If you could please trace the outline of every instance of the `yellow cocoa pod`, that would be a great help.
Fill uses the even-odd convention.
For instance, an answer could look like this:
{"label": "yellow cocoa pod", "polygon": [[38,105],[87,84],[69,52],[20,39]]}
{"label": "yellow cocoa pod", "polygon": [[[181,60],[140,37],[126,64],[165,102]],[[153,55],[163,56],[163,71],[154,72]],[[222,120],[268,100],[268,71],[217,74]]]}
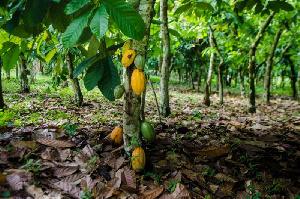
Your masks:
{"label": "yellow cocoa pod", "polygon": [[123,131],[122,127],[119,126],[115,128],[112,132],[110,136],[110,138],[115,142],[113,143],[120,144],[121,144],[123,137]]}
{"label": "yellow cocoa pod", "polygon": [[126,67],[130,66],[133,62],[136,56],[136,52],[133,50],[127,50],[123,55],[122,59],[122,63],[124,67]]}
{"label": "yellow cocoa pod", "polygon": [[131,79],[131,85],[134,92],[138,95],[139,95],[145,90],[146,84],[146,78],[144,73],[138,69],[135,69],[132,74]]}
{"label": "yellow cocoa pod", "polygon": [[132,42],[131,38],[130,40],[129,38],[124,44],[122,50],[122,55],[124,55],[126,51],[130,49]]}
{"label": "yellow cocoa pod", "polygon": [[137,172],[139,172],[144,169],[146,161],[145,154],[145,153],[142,147],[137,147],[132,153],[131,161],[133,169]]}

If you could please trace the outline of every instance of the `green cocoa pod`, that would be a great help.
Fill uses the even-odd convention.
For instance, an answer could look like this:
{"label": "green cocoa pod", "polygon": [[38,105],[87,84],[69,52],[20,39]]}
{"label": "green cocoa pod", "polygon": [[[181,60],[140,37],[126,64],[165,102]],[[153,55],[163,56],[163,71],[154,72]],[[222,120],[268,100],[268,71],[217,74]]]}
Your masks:
{"label": "green cocoa pod", "polygon": [[115,87],[114,92],[114,96],[116,99],[120,99],[123,95],[125,91],[125,89],[123,85],[119,85]]}
{"label": "green cocoa pod", "polygon": [[134,63],[136,67],[137,68],[142,71],[143,71],[145,64],[145,57],[141,55],[137,55],[135,58]]}
{"label": "green cocoa pod", "polygon": [[155,138],[156,134],[155,136],[155,131],[152,125],[149,123],[145,121],[145,123],[144,121],[141,125],[141,131],[144,138],[149,142],[153,142]]}

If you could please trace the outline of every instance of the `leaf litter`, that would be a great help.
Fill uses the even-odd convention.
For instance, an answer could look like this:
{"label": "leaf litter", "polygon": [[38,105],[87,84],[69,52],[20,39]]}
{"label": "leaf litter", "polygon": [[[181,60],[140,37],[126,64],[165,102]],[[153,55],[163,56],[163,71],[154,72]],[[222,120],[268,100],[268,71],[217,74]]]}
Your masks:
{"label": "leaf litter", "polygon": [[[11,197],[16,198],[165,198],[261,198],[300,198],[300,134],[299,103],[279,98],[273,99],[270,106],[258,102],[257,114],[247,114],[247,100],[233,96],[227,96],[224,105],[217,104],[217,94],[211,96],[212,105],[208,108],[199,103],[203,97],[193,91],[185,91],[183,98],[181,89],[171,89],[171,102],[172,115],[160,123],[157,115],[153,96],[147,95],[146,117],[154,126],[157,134],[155,143],[148,143],[143,139],[146,155],[146,169],[140,173],[135,173],[131,168],[130,161],[125,155],[123,146],[114,146],[109,137],[110,132],[117,126],[122,124],[122,101],[110,103],[97,95],[97,100],[90,95],[83,107],[75,107],[72,103],[57,97],[50,97],[46,94],[38,97],[36,93],[31,94],[34,99],[23,103],[39,111],[41,115],[46,116],[51,113],[53,117],[39,117],[36,123],[30,122],[30,108],[21,114],[26,120],[22,126],[5,126],[0,128],[2,135],[0,142],[0,194],[9,192]],[[20,94],[19,97],[25,101],[26,97]]]}

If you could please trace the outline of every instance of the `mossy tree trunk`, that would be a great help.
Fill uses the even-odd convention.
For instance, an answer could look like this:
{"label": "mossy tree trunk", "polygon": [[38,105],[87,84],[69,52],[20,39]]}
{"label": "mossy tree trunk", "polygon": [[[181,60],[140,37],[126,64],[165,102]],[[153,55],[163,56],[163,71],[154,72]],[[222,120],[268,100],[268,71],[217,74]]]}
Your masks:
{"label": "mossy tree trunk", "polygon": [[78,78],[74,78],[73,75],[74,67],[72,55],[70,52],[71,51],[68,51],[65,56],[69,72],[69,75],[71,82],[73,90],[75,103],[78,105],[76,106],[81,106],[83,103],[83,97],[79,83]]}
{"label": "mossy tree trunk", "polygon": [[168,25],[168,18],[167,14],[168,6],[168,1],[166,0],[161,0],[160,3],[160,20],[164,22],[161,26],[161,33],[162,37],[163,49],[162,63],[160,77],[161,77],[160,82],[160,89],[161,95],[160,104],[161,114],[165,117],[166,117],[171,113],[169,103],[169,84],[170,66],[171,56],[170,41]]}
{"label": "mossy tree trunk", "polygon": [[296,99],[297,97],[297,91],[296,87],[297,77],[294,64],[292,60],[291,60],[289,56],[288,59],[291,69],[291,75],[290,73],[291,82],[291,86],[293,93],[293,99]]}
{"label": "mossy tree trunk", "polygon": [[268,56],[266,70],[264,80],[264,89],[263,98],[265,103],[269,104],[270,102],[270,93],[271,77],[271,73],[273,66],[273,59],[275,50],[282,32],[282,31],[283,30],[279,29],[276,34],[273,42],[269,57]]}
{"label": "mossy tree trunk", "polygon": [[1,71],[2,67],[2,60],[0,55],[0,109],[4,109],[4,102],[2,90],[2,81],[1,77],[2,75]]}
{"label": "mossy tree trunk", "polygon": [[[124,68],[123,73],[123,82],[125,90],[124,96],[123,115],[123,130],[124,148],[127,155],[130,156],[131,152],[137,147],[143,145],[140,137],[140,129],[141,121],[140,114],[141,100],[141,96],[136,95],[133,91],[131,85],[131,77],[132,73],[136,68],[133,63],[130,67]],[[144,21],[146,30],[146,33],[144,37],[141,41],[133,40],[131,48],[136,51],[136,54],[139,55],[146,56],[150,32],[150,28],[153,12],[155,0],[141,0],[140,3],[139,8],[137,9]]]}
{"label": "mossy tree trunk", "polygon": [[30,91],[30,87],[28,83],[28,79],[27,75],[28,75],[27,67],[27,63],[26,63],[27,61],[25,57],[24,53],[21,53],[21,57],[20,70],[20,77],[21,91],[25,93],[29,93]]}
{"label": "mossy tree trunk", "polygon": [[210,26],[210,33],[212,37],[213,44],[216,48],[218,54],[220,58],[220,62],[218,66],[218,78],[219,94],[219,103],[222,104],[223,104],[224,101],[223,100],[223,71],[224,63],[224,59],[221,53],[217,42],[214,36],[213,30],[212,30]]}
{"label": "mossy tree trunk", "polygon": [[240,87],[241,95],[242,96],[246,95],[245,94],[244,83],[244,79],[242,75],[242,68],[243,67],[239,66],[238,71],[238,79]]}
{"label": "mossy tree trunk", "polygon": [[[204,90],[204,95],[203,102],[206,106],[210,106],[210,90],[212,78],[213,67],[214,61],[214,52],[212,51],[211,50],[210,63],[208,71],[207,79],[205,83]],[[214,47],[213,40],[213,36],[211,31],[210,33],[210,37],[209,39],[210,43],[210,47],[212,48]]]}
{"label": "mossy tree trunk", "polygon": [[254,113],[256,112],[255,101],[255,75],[256,69],[255,65],[256,57],[256,49],[267,27],[270,23],[273,18],[275,13],[274,12],[270,14],[270,15],[262,27],[259,31],[250,47],[249,58],[249,67],[248,65],[249,71],[249,102],[248,109],[249,113]]}

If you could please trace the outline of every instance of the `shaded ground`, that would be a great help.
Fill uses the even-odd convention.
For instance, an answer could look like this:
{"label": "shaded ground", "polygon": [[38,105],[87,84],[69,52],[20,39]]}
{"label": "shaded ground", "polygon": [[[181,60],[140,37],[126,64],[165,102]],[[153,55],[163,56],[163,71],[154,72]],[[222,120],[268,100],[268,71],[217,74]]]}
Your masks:
{"label": "shaded ground", "polygon": [[145,170],[137,174],[131,169],[130,162],[124,154],[123,146],[114,146],[108,137],[115,126],[122,125],[122,100],[115,102],[109,102],[103,99],[97,90],[86,94],[84,107],[77,108],[71,100],[71,93],[69,89],[46,93],[46,87],[41,90],[36,90],[29,94],[6,92],[5,99],[13,114],[11,122],[7,122],[1,127],[0,184],[1,197],[10,196],[14,198],[91,198],[92,193],[97,198],[250,198],[300,198],[300,121],[299,117],[300,109],[299,103],[281,98],[273,99],[271,107],[258,102],[258,112],[253,115],[247,114],[247,100],[234,95],[225,97],[225,105],[221,106],[217,104],[217,95],[212,96],[212,107],[201,106],[202,96],[195,91],[171,89],[171,105],[172,115],[159,124],[152,92],[148,89],[146,108],[146,118],[156,127],[157,135],[154,143],[143,142],[147,155],[147,164]]}

